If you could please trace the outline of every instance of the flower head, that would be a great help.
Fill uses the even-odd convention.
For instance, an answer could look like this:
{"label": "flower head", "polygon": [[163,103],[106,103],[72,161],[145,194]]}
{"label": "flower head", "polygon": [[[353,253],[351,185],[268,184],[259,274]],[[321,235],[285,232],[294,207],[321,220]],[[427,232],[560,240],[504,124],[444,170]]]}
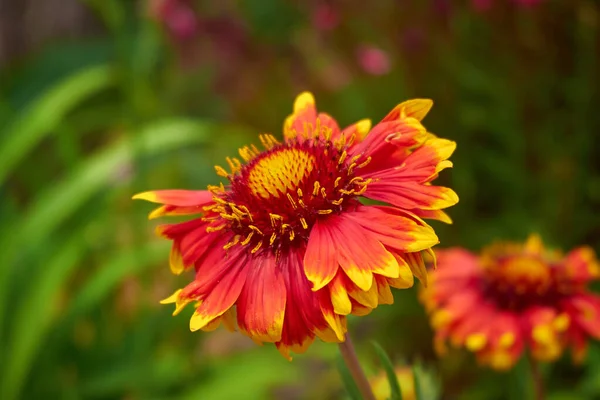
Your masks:
{"label": "flower head", "polygon": [[[216,173],[229,181],[204,191],[162,190],[141,193],[133,197],[163,204],[150,214],[150,218],[168,215],[197,215],[187,222],[158,226],[158,234],[173,241],[170,259],[171,270],[177,274],[189,269],[195,270],[195,279],[163,302],[176,304],[175,314],[189,303],[196,308],[190,322],[191,331],[214,329],[222,322],[231,329],[235,327],[258,342],[273,342],[287,358],[290,350],[302,353],[316,337],[332,342],[344,341],[347,314],[365,315],[379,304],[393,303],[390,287],[407,288],[413,285],[413,273],[423,281],[427,277],[421,254],[439,242],[434,231],[421,218],[431,218],[450,222],[442,210],[458,201],[453,190],[429,184],[441,170],[452,165],[447,159],[456,147],[454,143],[428,133],[420,122],[433,104],[428,100],[413,100],[400,104],[372,129],[369,120],[363,120],[342,130],[331,116],[316,111],[314,97],[309,93],[302,93],[295,101],[293,114],[285,120],[283,142],[268,134],[260,135],[263,151],[252,145],[239,149],[240,158],[227,158],[228,170],[217,165]],[[367,206],[358,201],[362,197],[380,201],[389,205]]]}
{"label": "flower head", "polygon": [[436,251],[438,270],[432,273],[430,286],[421,292],[421,298],[431,315],[431,323],[436,332],[436,348],[443,354],[446,340],[475,352],[480,362],[497,369],[507,369],[513,366],[523,352],[527,351],[538,361],[551,361],[559,357],[565,348],[572,347],[575,360],[580,360],[585,354],[587,337],[600,338],[600,297],[587,291],[586,284],[600,276],[600,271],[592,249],[585,247],[575,249],[563,257],[559,252],[545,249],[539,237],[532,234],[525,244],[499,243],[489,246],[478,256],[459,248]]}

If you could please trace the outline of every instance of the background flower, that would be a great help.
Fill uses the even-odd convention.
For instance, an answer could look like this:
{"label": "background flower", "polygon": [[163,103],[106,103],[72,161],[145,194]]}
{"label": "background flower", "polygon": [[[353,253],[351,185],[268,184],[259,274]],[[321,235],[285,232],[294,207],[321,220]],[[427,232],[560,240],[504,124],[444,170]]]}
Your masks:
{"label": "background flower", "polygon": [[544,248],[539,237],[532,234],[524,245],[513,243],[494,244],[484,249],[479,257],[461,248],[441,250],[437,252],[439,270],[431,274],[430,287],[421,291],[421,299],[430,313],[432,325],[436,332],[436,347],[441,354],[445,353],[445,342],[449,341],[455,346],[460,346],[476,353],[479,361],[497,369],[512,368],[524,351],[540,361],[554,361],[560,356],[565,348],[571,348],[575,361],[582,361],[587,346],[588,338],[600,339],[600,296],[592,294],[587,288],[588,284],[600,276],[600,270],[593,251],[586,247],[575,249],[563,257],[558,253]]}

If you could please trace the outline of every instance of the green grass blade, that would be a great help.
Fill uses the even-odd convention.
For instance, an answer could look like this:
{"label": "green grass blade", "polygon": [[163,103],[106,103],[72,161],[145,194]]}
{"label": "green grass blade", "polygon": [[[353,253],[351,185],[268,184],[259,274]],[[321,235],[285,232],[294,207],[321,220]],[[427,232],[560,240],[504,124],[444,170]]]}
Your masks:
{"label": "green grass blade", "polygon": [[387,379],[390,386],[391,392],[391,400],[402,400],[401,390],[394,368],[394,366],[384,349],[375,341],[371,342],[382,365],[386,373]]}
{"label": "green grass blade", "polygon": [[5,400],[17,399],[32,361],[52,322],[57,294],[76,266],[78,261],[85,252],[86,247],[80,235],[76,235],[60,248],[56,255],[39,270],[39,274],[35,277],[15,308],[15,315],[10,343],[8,347],[9,356],[5,359],[0,380],[1,398]]}
{"label": "green grass blade", "polygon": [[188,120],[174,119],[155,124],[141,131],[134,140],[121,141],[108,147],[90,158],[71,174],[39,195],[28,211],[16,230],[3,235],[0,245],[5,267],[0,268],[0,333],[5,320],[7,288],[11,265],[17,252],[26,244],[28,249],[34,249],[43,239],[48,237],[57,226],[93,196],[108,187],[122,167],[133,164],[135,158],[148,156],[192,144],[205,142],[213,128],[213,124],[205,124]]}
{"label": "green grass blade", "polygon": [[166,260],[170,246],[169,242],[157,239],[140,248],[133,249],[116,256],[110,261],[105,264],[98,272],[88,279],[84,286],[80,289],[71,301],[65,315],[65,320],[71,320],[91,310],[105,299],[126,276],[136,274],[150,265],[157,260]]}
{"label": "green grass blade", "polygon": [[351,374],[346,364],[340,354],[336,361],[337,367],[340,374],[346,392],[351,400],[362,400],[362,395]]}
{"label": "green grass blade", "polygon": [[24,110],[16,116],[14,120],[6,127],[0,130],[0,137],[5,138],[0,145],[0,183],[4,182],[11,169],[46,135],[50,133],[65,116],[71,110],[85,99],[109,87],[114,82],[110,66],[101,65],[86,69],[71,76],[43,94]]}

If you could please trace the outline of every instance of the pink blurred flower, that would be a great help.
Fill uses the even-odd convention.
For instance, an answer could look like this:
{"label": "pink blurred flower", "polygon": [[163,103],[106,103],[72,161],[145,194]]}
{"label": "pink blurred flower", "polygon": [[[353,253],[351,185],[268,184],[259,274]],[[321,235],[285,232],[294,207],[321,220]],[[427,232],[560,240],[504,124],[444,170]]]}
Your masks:
{"label": "pink blurred flower", "polygon": [[[475,10],[479,12],[483,12],[487,11],[491,8],[493,0],[471,0],[471,3]],[[529,7],[533,7],[539,4],[542,0],[512,0],[514,4],[518,6]]]}
{"label": "pink blurred flower", "polygon": [[183,41],[191,39],[197,34],[199,26],[199,21],[195,12],[189,2],[184,0],[154,0],[151,4],[151,13],[159,22],[165,26],[168,31],[176,40]]}
{"label": "pink blurred flower", "polygon": [[313,12],[312,16],[312,20],[313,24],[317,30],[324,31],[329,31],[334,29],[338,26],[340,19],[338,11],[333,5],[324,3],[320,3]]}
{"label": "pink blurred flower", "polygon": [[490,9],[492,4],[492,0],[472,0],[471,3],[475,10],[479,12],[483,12],[488,10]]}
{"label": "pink blurred flower", "polygon": [[527,7],[531,7],[536,6],[539,2],[540,4],[541,0],[512,0],[519,5]]}
{"label": "pink blurred flower", "polygon": [[377,47],[370,45],[366,45],[358,48],[357,52],[357,56],[359,64],[364,71],[372,75],[383,75],[388,73],[391,69],[391,62],[388,53]]}

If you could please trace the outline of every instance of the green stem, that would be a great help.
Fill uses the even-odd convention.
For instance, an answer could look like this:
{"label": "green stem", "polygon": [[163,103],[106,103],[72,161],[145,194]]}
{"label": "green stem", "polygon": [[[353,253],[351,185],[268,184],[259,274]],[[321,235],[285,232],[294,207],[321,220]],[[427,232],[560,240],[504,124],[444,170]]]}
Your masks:
{"label": "green stem", "polygon": [[345,341],[339,344],[340,352],[345,363],[362,395],[364,400],[375,400],[375,397],[372,391],[371,387],[358,359],[353,343],[348,333],[346,333]]}
{"label": "green stem", "polygon": [[544,383],[539,369],[539,365],[532,355],[529,355],[529,364],[531,373],[531,377],[533,385],[535,400],[544,400],[545,398]]}

